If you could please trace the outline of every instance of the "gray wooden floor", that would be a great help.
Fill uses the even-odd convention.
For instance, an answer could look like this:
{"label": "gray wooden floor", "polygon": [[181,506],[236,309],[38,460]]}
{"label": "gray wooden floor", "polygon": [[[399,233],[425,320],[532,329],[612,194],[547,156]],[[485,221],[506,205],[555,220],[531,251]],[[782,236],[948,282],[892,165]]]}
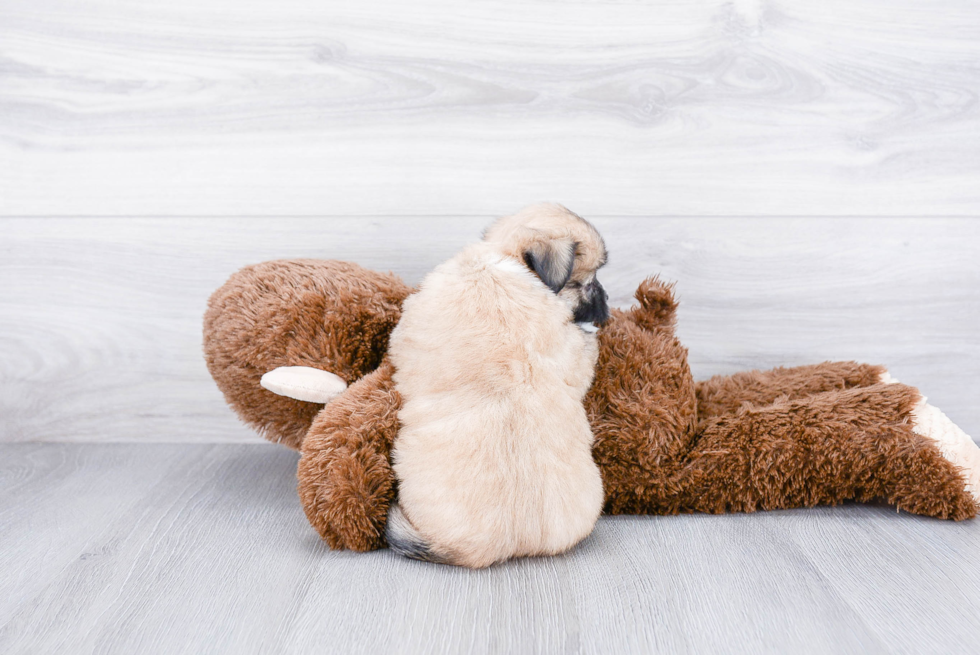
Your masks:
{"label": "gray wooden floor", "polygon": [[884,507],[852,506],[748,515],[602,518],[595,532],[572,553],[554,558],[522,560],[477,572],[404,560],[384,551],[362,554],[328,551],[307,525],[294,491],[295,454],[270,445],[110,444],[8,444],[0,446],[0,518],[3,522],[0,615],[0,653],[232,653],[305,652],[366,653],[697,652],[796,653],[972,653],[977,651],[980,524],[942,522],[901,514]]}
{"label": "gray wooden floor", "polygon": [[697,376],[841,358],[884,363],[976,438],[980,433],[980,8],[974,0],[686,0],[553,2],[549,0],[421,1],[5,0],[0,5],[0,653],[541,652],[857,652],[976,653],[980,647],[980,521],[943,524],[868,505],[728,516],[606,518],[574,553],[471,572],[325,549],[306,521],[295,494],[295,454],[264,443],[235,420],[207,375],[200,351],[200,321],[208,294],[243,264],[286,257],[338,258],[397,273],[412,283],[473,238],[492,217],[541,199],[560,201],[596,222],[611,250],[602,278],[614,305],[626,305],[641,278],[657,272],[679,283],[679,329]]}

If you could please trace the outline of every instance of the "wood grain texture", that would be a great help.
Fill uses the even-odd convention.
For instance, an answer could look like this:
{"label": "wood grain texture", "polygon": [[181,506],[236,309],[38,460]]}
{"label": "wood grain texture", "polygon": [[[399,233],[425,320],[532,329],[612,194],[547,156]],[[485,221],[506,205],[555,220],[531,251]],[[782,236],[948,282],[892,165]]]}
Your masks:
{"label": "wood grain texture", "polygon": [[603,517],[590,538],[566,556],[520,560],[477,572],[404,560],[386,551],[364,554],[327,551],[306,522],[294,491],[295,454],[271,445],[1,444],[0,449],[0,651],[7,653],[481,653],[567,652],[572,653],[973,653],[978,635],[980,522],[949,523],[902,514],[885,507],[855,506],[728,516]]}
{"label": "wood grain texture", "polygon": [[0,215],[484,215],[543,198],[557,198],[584,213],[630,215],[977,215],[980,198],[980,20],[973,0],[864,0],[606,1],[490,0],[462,5],[447,0],[335,2],[232,0],[176,0],[161,2],[6,0],[0,7]]}
{"label": "wood grain texture", "polygon": [[[259,438],[237,423],[208,375],[201,352],[201,322],[208,295],[240,266],[275,258],[308,257],[347,259],[377,270],[391,270],[413,283],[478,235],[491,218],[429,219],[379,217],[371,219],[4,219],[0,229],[0,441],[253,441]],[[655,219],[594,217],[607,242],[611,258],[601,277],[614,305],[629,306],[639,281],[656,272],[679,283],[679,335],[689,349],[695,377],[845,358],[887,364],[896,378],[918,387],[972,437],[980,434],[980,223],[967,219],[740,219],[694,218]]]}
{"label": "wood grain texture", "polygon": [[380,552],[364,555],[328,551],[307,523],[295,493],[295,454],[263,443],[237,422],[207,375],[200,349],[200,323],[208,295],[240,266],[277,257],[338,258],[397,273],[412,283],[475,237],[491,217],[539,199],[556,199],[595,220],[610,246],[612,261],[601,276],[616,305],[627,305],[639,280],[654,272],[679,281],[680,327],[696,376],[841,358],[886,363],[897,378],[917,386],[969,433],[980,438],[980,230],[980,194],[980,15],[974,0],[730,0],[582,1],[312,0],[5,0],[0,5],[0,372],[0,653],[650,653],[969,653],[980,639],[980,521],[953,525],[866,505],[729,516],[604,517],[591,537],[569,556],[517,561],[480,573],[429,566]]}

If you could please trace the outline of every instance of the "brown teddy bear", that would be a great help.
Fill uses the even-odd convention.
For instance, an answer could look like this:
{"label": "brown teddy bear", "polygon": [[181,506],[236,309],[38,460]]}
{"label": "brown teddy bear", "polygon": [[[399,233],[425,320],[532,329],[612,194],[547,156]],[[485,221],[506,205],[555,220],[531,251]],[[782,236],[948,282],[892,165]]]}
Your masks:
{"label": "brown teddy bear", "polygon": [[[716,513],[798,507],[882,499],[908,512],[955,520],[975,517],[980,499],[980,449],[915,389],[892,380],[883,367],[846,362],[740,373],[695,383],[687,363],[687,352],[674,335],[676,305],[671,286],[650,277],[635,292],[639,304],[626,311],[615,310],[598,332],[600,357],[586,406],[595,438],[593,454],[602,474],[607,514]],[[400,402],[385,355],[389,334],[399,320],[401,303],[413,290],[394,275],[369,271],[354,264],[334,261],[296,260],[269,262],[241,269],[211,296],[204,322],[204,348],[208,368],[233,410],[266,438],[302,452],[298,473],[300,498],[311,524],[331,547],[364,551],[383,547],[387,510],[397,491],[388,453],[397,431]]]}

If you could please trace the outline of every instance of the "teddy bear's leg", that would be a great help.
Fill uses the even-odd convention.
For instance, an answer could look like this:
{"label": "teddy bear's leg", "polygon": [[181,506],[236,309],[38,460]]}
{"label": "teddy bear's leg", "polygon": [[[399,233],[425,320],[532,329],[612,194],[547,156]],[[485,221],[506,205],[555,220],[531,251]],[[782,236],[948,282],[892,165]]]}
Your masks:
{"label": "teddy bear's leg", "polygon": [[960,428],[955,424],[939,409],[927,403],[924,397],[912,410],[913,431],[933,441],[946,459],[961,468],[967,481],[967,489],[976,500],[980,502],[980,447]]}
{"label": "teddy bear's leg", "polygon": [[821,364],[759,371],[747,371],[728,376],[721,375],[696,383],[699,420],[734,413],[746,402],[756,405],[768,405],[780,399],[794,400],[822,392],[869,386],[891,379],[884,367],[853,362],[826,362]]}
{"label": "teddy bear's leg", "polygon": [[835,504],[851,498],[862,502],[881,497],[904,511],[943,518],[962,519],[974,517],[979,509],[974,495],[980,463],[976,445],[937,412],[926,405],[914,388],[899,384],[878,384],[873,386],[826,392],[797,400],[782,400],[765,407],[745,405],[737,412],[708,419],[699,425],[699,437],[690,453],[677,467],[671,485],[678,490],[674,505],[662,509],[669,511],[701,511],[713,513]]}
{"label": "teddy bear's leg", "polygon": [[[915,432],[933,440],[947,459],[963,469],[968,481],[968,488],[974,497],[980,501],[980,447],[939,409],[927,403],[927,399],[923,397],[912,411],[912,420]],[[897,384],[898,381],[885,372],[882,378],[883,384]]]}
{"label": "teddy bear's leg", "polygon": [[389,463],[389,453],[398,429],[397,413],[400,407],[400,397],[394,387],[391,365],[385,361],[377,370],[363,377],[324,407],[314,420],[302,444],[302,455],[298,467],[298,493],[309,521],[331,548],[364,551],[385,547],[384,531],[389,505],[395,496],[395,478]]}

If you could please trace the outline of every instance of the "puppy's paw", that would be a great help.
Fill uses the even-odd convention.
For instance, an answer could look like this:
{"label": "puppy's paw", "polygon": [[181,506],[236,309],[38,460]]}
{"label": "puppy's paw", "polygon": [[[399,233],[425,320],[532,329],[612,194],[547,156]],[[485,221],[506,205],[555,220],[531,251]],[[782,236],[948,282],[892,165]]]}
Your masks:
{"label": "puppy's paw", "polygon": [[924,398],[912,411],[913,431],[933,441],[946,459],[961,469],[966,489],[973,497],[975,501],[980,502],[980,447],[939,409],[926,403]]}
{"label": "puppy's paw", "polygon": [[260,386],[276,394],[303,401],[324,404],[344,392],[347,388],[347,383],[340,377],[332,373],[311,367],[299,366],[278,367],[264,374],[260,380]]}

